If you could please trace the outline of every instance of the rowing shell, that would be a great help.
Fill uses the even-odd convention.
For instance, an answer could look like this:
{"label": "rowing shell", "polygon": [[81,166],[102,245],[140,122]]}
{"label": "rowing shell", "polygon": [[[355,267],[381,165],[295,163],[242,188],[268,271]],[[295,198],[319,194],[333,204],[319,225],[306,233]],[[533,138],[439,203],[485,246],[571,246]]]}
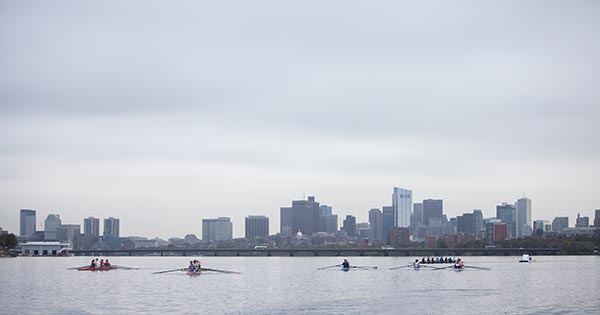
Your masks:
{"label": "rowing shell", "polygon": [[115,269],[119,269],[118,268],[117,266],[104,267],[96,268],[92,268],[91,266],[87,266],[85,267],[77,268],[78,271],[107,271]]}

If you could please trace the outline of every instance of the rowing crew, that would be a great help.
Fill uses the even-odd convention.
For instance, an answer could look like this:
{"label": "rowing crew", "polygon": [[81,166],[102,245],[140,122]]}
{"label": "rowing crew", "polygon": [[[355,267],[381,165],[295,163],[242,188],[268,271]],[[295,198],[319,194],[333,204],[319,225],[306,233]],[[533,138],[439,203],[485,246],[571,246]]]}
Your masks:
{"label": "rowing crew", "polygon": [[198,260],[192,260],[194,261],[190,261],[190,266],[189,264],[188,271],[191,272],[199,272],[201,269],[201,262]]}
{"label": "rowing crew", "polygon": [[438,263],[453,263],[457,262],[457,259],[454,257],[432,257],[434,258],[427,257],[427,259],[426,260],[424,256],[419,263],[425,264]]}
{"label": "rowing crew", "polygon": [[[455,260],[454,264],[454,268],[457,269],[461,269],[465,266],[464,265],[461,259],[459,258]],[[421,262],[418,261],[420,260],[416,259],[415,260],[412,264],[412,266],[413,268],[418,269],[420,268],[420,263],[421,263],[423,263],[423,259]]]}
{"label": "rowing crew", "polygon": [[90,266],[93,269],[110,268],[112,267],[108,259],[104,260],[104,259],[99,260],[98,258],[94,258],[96,259],[92,259]]}

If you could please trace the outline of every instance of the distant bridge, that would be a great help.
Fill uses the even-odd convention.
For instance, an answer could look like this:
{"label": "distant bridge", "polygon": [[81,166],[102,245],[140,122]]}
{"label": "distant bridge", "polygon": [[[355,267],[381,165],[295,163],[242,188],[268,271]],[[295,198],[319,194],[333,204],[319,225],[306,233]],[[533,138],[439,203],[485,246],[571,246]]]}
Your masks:
{"label": "distant bridge", "polygon": [[277,249],[218,249],[176,248],[167,249],[157,248],[140,248],[136,249],[75,250],[69,252],[78,256],[277,256],[279,257],[288,256],[401,256],[434,257],[447,256],[516,256],[524,253],[528,253],[532,255],[559,255],[560,251],[556,248],[466,248],[440,249],[415,249],[411,248],[401,249],[335,249],[313,248]]}

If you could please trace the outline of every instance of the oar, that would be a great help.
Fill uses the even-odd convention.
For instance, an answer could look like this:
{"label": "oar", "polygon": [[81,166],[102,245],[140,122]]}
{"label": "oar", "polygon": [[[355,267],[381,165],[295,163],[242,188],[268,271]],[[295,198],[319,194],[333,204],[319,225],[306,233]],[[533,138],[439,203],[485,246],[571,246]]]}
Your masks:
{"label": "oar", "polygon": [[358,268],[367,270],[370,269],[376,269],[379,267],[375,266],[349,266],[352,268]]}
{"label": "oar", "polygon": [[437,267],[424,265],[419,265],[419,267],[422,267],[434,269],[442,269],[441,267]]}
{"label": "oar", "polygon": [[223,270],[207,268],[200,268],[200,270],[205,271],[210,271],[223,273],[230,274],[242,274],[239,272],[235,271]]}
{"label": "oar", "polygon": [[317,270],[321,270],[331,268],[342,266],[341,264],[337,264],[337,265],[330,266],[319,268],[317,268]]}
{"label": "oar", "polygon": [[482,267],[470,266],[463,266],[463,268],[469,268],[483,270],[491,270],[491,268]]}
{"label": "oar", "polygon": [[180,269],[176,269],[161,271],[151,273],[154,274],[159,274],[172,272],[179,271],[185,271],[189,269],[187,268],[178,268]]}
{"label": "oar", "polygon": [[388,270],[393,270],[402,268],[411,267],[414,265],[410,264],[408,265],[407,265],[396,267],[391,268]]}
{"label": "oar", "polygon": [[67,268],[67,270],[72,270],[76,269],[83,268],[90,266],[91,265],[87,265],[78,267]]}
{"label": "oar", "polygon": [[130,267],[118,265],[113,266],[112,264],[111,267],[120,269],[129,270],[139,270],[139,268],[134,267]]}

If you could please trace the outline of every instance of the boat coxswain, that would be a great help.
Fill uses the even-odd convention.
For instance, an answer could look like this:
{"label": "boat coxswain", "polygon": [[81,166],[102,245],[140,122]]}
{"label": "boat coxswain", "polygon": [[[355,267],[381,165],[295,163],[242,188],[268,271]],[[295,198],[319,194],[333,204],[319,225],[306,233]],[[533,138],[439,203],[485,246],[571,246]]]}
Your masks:
{"label": "boat coxswain", "polygon": [[414,269],[419,269],[420,267],[419,261],[417,258],[413,263],[412,265]]}
{"label": "boat coxswain", "polygon": [[455,265],[454,263],[454,268],[457,269],[462,269],[464,265],[461,259],[459,257],[456,261]]}

